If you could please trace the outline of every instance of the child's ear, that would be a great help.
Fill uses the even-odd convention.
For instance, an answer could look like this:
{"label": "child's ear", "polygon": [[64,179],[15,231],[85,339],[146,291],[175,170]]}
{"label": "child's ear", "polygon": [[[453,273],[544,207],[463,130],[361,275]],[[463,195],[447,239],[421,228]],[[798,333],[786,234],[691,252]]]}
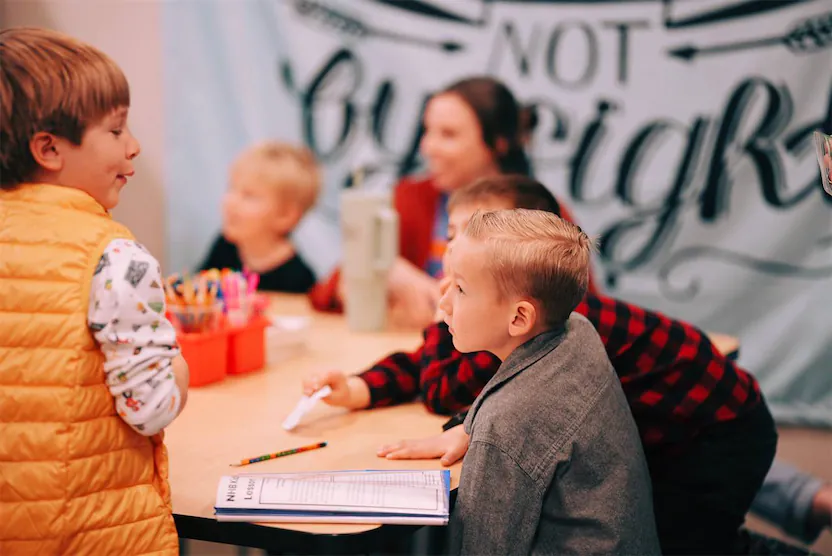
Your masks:
{"label": "child's ear", "polygon": [[30,150],[35,161],[40,167],[47,171],[53,172],[57,172],[61,170],[63,166],[63,158],[61,155],[61,146],[54,135],[46,132],[36,132],[29,142]]}
{"label": "child's ear", "polygon": [[514,313],[511,321],[509,325],[509,334],[514,337],[522,336],[529,333],[534,327],[537,319],[536,310],[533,304],[524,300],[515,304]]}

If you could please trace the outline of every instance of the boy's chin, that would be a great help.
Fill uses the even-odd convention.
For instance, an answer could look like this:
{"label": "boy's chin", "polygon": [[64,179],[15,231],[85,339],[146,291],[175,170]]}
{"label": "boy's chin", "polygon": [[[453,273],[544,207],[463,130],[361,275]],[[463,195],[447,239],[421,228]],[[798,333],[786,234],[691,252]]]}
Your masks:
{"label": "boy's chin", "polygon": [[461,353],[469,353],[474,351],[478,351],[477,349],[473,349],[469,346],[464,343],[458,340],[457,336],[452,336],[454,348]]}
{"label": "boy's chin", "polygon": [[231,227],[223,226],[221,233],[223,236],[229,243],[236,244],[241,241],[245,236],[241,237],[241,234],[235,228]]}
{"label": "boy's chin", "polygon": [[104,195],[100,198],[96,199],[105,209],[109,211],[115,208],[119,204],[120,196],[120,191],[109,191]]}

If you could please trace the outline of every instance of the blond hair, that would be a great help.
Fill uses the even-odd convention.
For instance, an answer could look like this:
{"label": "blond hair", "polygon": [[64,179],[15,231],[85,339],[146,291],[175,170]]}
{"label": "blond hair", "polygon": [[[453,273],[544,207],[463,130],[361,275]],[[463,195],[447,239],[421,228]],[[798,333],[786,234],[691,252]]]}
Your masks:
{"label": "blond hair", "polygon": [[473,240],[485,243],[490,253],[484,258],[487,269],[495,279],[500,295],[504,297],[513,295],[528,296],[539,303],[543,312],[542,319],[547,326],[558,326],[564,322],[584,297],[588,288],[590,257],[594,242],[578,227],[549,212],[523,209],[514,209],[487,212],[478,211],[471,217],[464,235]]}
{"label": "blond hair", "polygon": [[125,76],[116,63],[101,51],[76,39],[52,30],[36,28],[12,28],[0,31],[0,188],[9,188],[31,179],[38,167],[30,149],[30,141],[37,132],[48,132],[80,145],[85,131],[117,108],[130,106],[129,87]]}
{"label": "blond hair", "polygon": [[264,141],[251,146],[241,153],[235,164],[256,162],[259,166],[257,170],[262,176],[265,182],[273,187],[300,206],[302,211],[306,212],[316,203],[321,187],[321,177],[313,154],[308,149],[290,144],[276,141]]}

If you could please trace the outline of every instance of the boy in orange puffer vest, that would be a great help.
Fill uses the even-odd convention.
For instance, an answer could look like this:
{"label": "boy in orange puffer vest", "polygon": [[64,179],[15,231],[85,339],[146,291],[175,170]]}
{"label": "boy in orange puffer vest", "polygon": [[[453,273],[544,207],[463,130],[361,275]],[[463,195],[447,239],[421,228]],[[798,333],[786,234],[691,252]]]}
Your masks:
{"label": "boy in orange puffer vest", "polygon": [[159,263],[134,240],[129,230],[112,220],[108,212],[118,203],[119,193],[133,173],[133,160],[141,149],[126,124],[130,100],[127,80],[117,65],[99,50],[60,33],[43,29],[14,28],[0,32],[0,516],[0,554],[171,554],[178,554],[178,540],[171,509],[167,456],[160,432],[181,412],[187,397],[188,369],[179,352],[173,327],[166,317]]}

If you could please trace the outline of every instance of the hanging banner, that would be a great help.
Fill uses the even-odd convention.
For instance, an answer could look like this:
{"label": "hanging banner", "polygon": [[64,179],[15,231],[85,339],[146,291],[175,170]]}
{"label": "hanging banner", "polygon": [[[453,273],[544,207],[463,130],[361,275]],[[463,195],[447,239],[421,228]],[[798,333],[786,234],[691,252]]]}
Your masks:
{"label": "hanging banner", "polygon": [[508,84],[521,102],[537,106],[540,119],[531,149],[536,176],[570,207],[583,228],[599,237],[601,246],[594,264],[609,294],[741,338],[741,363],[758,377],[779,419],[832,425],[832,245],[832,198],[823,194],[812,134],[818,128],[832,133],[832,11],[825,2],[805,0],[528,1],[444,0],[266,0],[246,2],[167,2],[164,6],[168,131],[169,240],[175,267],[194,265],[219,229],[219,206],[230,161],[249,142],[269,136],[304,143],[313,150],[324,170],[327,188],[315,213],[306,219],[295,237],[301,250],[321,275],[338,262],[337,194],[359,166],[370,186],[390,187],[403,174],[420,172],[418,148],[421,112],[428,95],[462,77],[490,73]]}

